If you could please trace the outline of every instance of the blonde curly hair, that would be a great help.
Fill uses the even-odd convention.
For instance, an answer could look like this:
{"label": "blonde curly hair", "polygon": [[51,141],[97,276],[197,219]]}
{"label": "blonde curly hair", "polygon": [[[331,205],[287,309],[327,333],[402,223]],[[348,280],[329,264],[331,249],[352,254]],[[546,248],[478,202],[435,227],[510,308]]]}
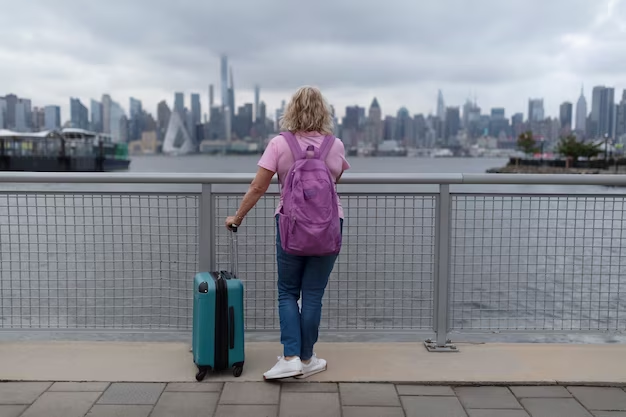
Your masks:
{"label": "blonde curly hair", "polygon": [[283,116],[280,121],[281,128],[293,132],[318,132],[327,135],[333,134],[334,124],[331,108],[318,88],[309,86],[304,86],[298,89],[287,106]]}

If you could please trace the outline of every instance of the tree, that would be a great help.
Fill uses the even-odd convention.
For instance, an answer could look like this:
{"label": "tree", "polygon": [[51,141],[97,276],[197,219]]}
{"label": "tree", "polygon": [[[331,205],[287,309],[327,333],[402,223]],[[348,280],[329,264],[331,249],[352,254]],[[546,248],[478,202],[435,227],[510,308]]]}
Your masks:
{"label": "tree", "polygon": [[592,158],[601,153],[600,146],[597,144],[578,141],[575,135],[570,134],[562,138],[557,148],[557,152],[562,155],[571,158],[575,161],[581,157]]}
{"label": "tree", "polygon": [[533,135],[532,131],[527,131],[520,134],[517,141],[517,145],[520,150],[527,154],[533,154],[538,152],[539,150],[537,146],[537,142]]}

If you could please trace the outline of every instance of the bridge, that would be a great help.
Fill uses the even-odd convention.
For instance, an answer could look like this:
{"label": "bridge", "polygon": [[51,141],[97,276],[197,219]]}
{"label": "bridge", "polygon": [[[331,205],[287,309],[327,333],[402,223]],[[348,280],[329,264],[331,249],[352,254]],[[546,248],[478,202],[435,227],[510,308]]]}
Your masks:
{"label": "bridge", "polygon": [[[332,408],[325,414],[416,415],[619,415],[605,412],[625,412],[623,342],[626,312],[624,222],[626,177],[610,175],[493,175],[347,174],[338,187],[346,214],[344,245],[325,296],[319,353],[329,359],[329,370],[310,379],[319,384],[265,384],[257,382],[280,350],[275,288],[275,223],[272,216],[279,195],[275,184],[249,215],[239,234],[239,273],[246,287],[247,363],[239,383],[227,375],[216,375],[196,385],[189,349],[191,325],[191,279],[197,270],[225,269],[228,265],[225,217],[234,212],[252,177],[248,174],[145,174],[1,173],[0,178],[0,379],[10,381],[0,386],[0,413],[34,415],[74,406],[58,415],[109,415],[119,408],[125,413],[164,415],[173,407],[206,402],[207,416],[267,411],[268,415],[301,415],[319,403]],[[465,385],[499,385],[470,388]]]}

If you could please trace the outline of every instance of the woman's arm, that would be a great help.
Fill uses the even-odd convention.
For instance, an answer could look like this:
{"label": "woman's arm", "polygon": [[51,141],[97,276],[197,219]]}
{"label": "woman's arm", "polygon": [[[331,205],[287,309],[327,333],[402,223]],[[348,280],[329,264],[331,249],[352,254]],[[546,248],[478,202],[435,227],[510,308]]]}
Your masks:
{"label": "woman's arm", "polygon": [[258,171],[247,192],[244,196],[238,209],[235,215],[227,217],[226,222],[226,227],[230,229],[232,225],[239,226],[247,214],[256,204],[265,193],[271,184],[271,180],[275,173],[265,168],[259,167]]}

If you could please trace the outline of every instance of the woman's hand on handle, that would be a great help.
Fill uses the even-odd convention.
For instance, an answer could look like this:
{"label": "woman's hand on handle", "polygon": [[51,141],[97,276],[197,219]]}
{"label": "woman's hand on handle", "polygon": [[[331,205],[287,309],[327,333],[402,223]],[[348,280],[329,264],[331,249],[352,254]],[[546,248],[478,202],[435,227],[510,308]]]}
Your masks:
{"label": "woman's hand on handle", "polygon": [[243,218],[238,216],[230,216],[226,218],[225,225],[228,230],[232,230],[232,229],[240,226],[243,220]]}

